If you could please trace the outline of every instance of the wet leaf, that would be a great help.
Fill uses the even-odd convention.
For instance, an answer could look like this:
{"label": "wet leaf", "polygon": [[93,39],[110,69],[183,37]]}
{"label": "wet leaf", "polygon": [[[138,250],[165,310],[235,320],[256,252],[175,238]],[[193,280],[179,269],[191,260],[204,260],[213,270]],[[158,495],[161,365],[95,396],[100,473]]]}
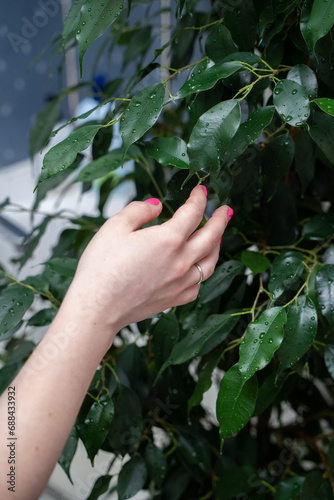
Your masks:
{"label": "wet leaf", "polygon": [[319,98],[314,100],[321,110],[328,114],[329,115],[334,116],[334,99],[326,98]]}
{"label": "wet leaf", "polygon": [[274,114],[275,106],[266,106],[258,109],[251,114],[246,121],[241,124],[231,141],[230,145],[223,159],[224,164],[230,164],[242,154],[252,142],[256,141],[261,134],[264,128],[268,126],[271,122]]}
{"label": "wet leaf", "polygon": [[146,481],[147,474],[147,470],[146,465],[144,459],[138,456],[129,460],[122,468],[119,474],[117,488],[118,500],[126,500],[132,497],[142,489]]}
{"label": "wet leaf", "polygon": [[274,498],[274,500],[293,500],[299,498],[302,486],[305,480],[305,478],[301,476],[297,476],[292,478],[286,479],[282,481],[278,484]]}
{"label": "wet leaf", "polygon": [[286,310],[282,307],[273,307],[264,311],[258,319],[248,325],[244,341],[241,343],[239,351],[240,356],[239,361],[239,369],[245,381],[253,376],[255,372],[264,368],[271,360],[275,352],[280,346],[284,337],[284,325],[287,320]]}
{"label": "wet leaf", "polygon": [[87,125],[74,130],[65,140],[64,140],[49,150],[44,157],[41,175],[40,177],[39,184],[49,177],[66,169],[74,162],[78,153],[88,148],[97,132],[101,127],[101,125]]}
{"label": "wet leaf", "polygon": [[189,159],[187,151],[187,144],[181,139],[177,137],[172,137],[168,138],[162,137],[155,137],[151,142],[146,148],[148,155],[155,159],[157,161],[163,166],[170,165],[185,169],[189,169]]}
{"label": "wet leaf", "polygon": [[114,404],[108,395],[102,395],[99,399],[99,401],[94,401],[85,419],[84,424],[78,424],[79,435],[84,443],[87,453],[92,465],[94,465],[94,459],[107,436],[108,432],[109,426],[114,416]]}
{"label": "wet leaf", "polygon": [[51,323],[56,315],[57,311],[57,309],[49,308],[45,309],[42,309],[39,311],[28,320],[28,325],[32,326],[39,327],[45,326]]}
{"label": "wet leaf", "polygon": [[283,341],[278,351],[279,367],[280,371],[290,368],[309,350],[312,345],[317,333],[317,313],[314,305],[311,299],[307,296],[299,296],[295,302],[288,306],[287,311],[287,321],[284,328],[285,332]]}
{"label": "wet leaf", "polygon": [[0,339],[20,321],[33,302],[34,298],[34,294],[33,291],[20,285],[16,285],[9,286],[1,291],[0,300]]}
{"label": "wet leaf", "polygon": [[149,477],[156,483],[158,487],[160,487],[165,477],[167,470],[167,461],[163,452],[156,446],[152,443],[148,443],[145,450],[145,459]]}
{"label": "wet leaf", "polygon": [[191,94],[211,89],[219,80],[227,78],[242,68],[242,64],[235,62],[226,62],[220,63],[208,67],[199,73],[193,72],[190,77],[190,78],[179,90],[173,97],[174,100],[183,98]]}
{"label": "wet leaf", "polygon": [[231,34],[227,27],[222,24],[218,24],[212,31],[209,35],[206,41],[205,48],[206,53],[208,57],[216,63],[220,62],[226,56],[236,51],[236,46],[232,39]]}
{"label": "wet leaf", "polygon": [[318,82],[315,74],[313,70],[307,66],[303,64],[299,64],[295,66],[288,72],[287,79],[293,81],[297,83],[304,88],[307,94],[309,99],[312,100],[316,98],[318,93]]}
{"label": "wet leaf", "polygon": [[70,467],[77,448],[78,442],[79,437],[75,426],[73,426],[64,448],[58,462],[68,477],[73,485],[73,482],[70,473]]}
{"label": "wet leaf", "polygon": [[302,34],[306,43],[310,49],[314,52],[316,51],[315,48],[317,41],[328,33],[333,26],[334,22],[334,5],[332,1],[328,0],[314,0],[308,21],[305,29],[302,29]]}
{"label": "wet leaf", "polygon": [[246,381],[238,369],[238,365],[234,365],[226,372],[221,382],[216,405],[217,418],[220,426],[220,436],[222,440],[234,434],[243,428],[248,422],[253,415],[257,398],[258,386],[256,376]]}
{"label": "wet leaf", "polygon": [[272,266],[268,288],[272,295],[274,300],[277,300],[285,291],[290,289],[295,290],[295,284],[300,276],[301,276],[305,268],[303,264],[304,256],[302,253],[293,251],[287,251],[275,260]]}
{"label": "wet leaf", "polygon": [[121,13],[124,5],[124,0],[106,0],[102,2],[98,0],[85,0],[85,1],[80,10],[80,18],[76,35],[78,46],[80,69],[80,75],[82,79],[82,68],[83,58],[87,50],[92,43],[105,32],[105,31],[118,17]]}
{"label": "wet leaf", "polygon": [[328,213],[314,216],[310,220],[306,221],[303,227],[302,234],[303,238],[307,240],[317,241],[321,241],[326,239],[333,235],[334,231],[334,214]]}
{"label": "wet leaf", "polygon": [[322,315],[327,319],[330,326],[332,329],[334,326],[334,264],[325,264],[322,268],[318,269],[315,278],[316,300],[319,307]]}
{"label": "wet leaf", "polygon": [[309,98],[305,89],[297,83],[290,80],[282,80],[276,84],[273,94],[273,99],[276,110],[280,115],[283,121],[287,122],[290,125],[297,127],[303,126],[308,119],[310,114],[310,107]]}
{"label": "wet leaf", "polygon": [[85,0],[74,0],[72,3],[65,20],[62,33],[62,41],[63,47],[64,49],[66,44],[72,35],[74,36],[79,26],[80,13],[82,5],[85,3]]}
{"label": "wet leaf", "polygon": [[320,112],[315,112],[312,117],[312,121],[310,125],[309,133],[311,137],[320,149],[325,155],[328,160],[331,164],[334,164],[334,143],[333,139],[334,127],[334,117]]}
{"label": "wet leaf", "polygon": [[132,98],[121,119],[120,131],[123,141],[123,156],[125,155],[129,147],[146,133],[156,122],[160,114],[164,102],[165,92],[164,84],[158,83],[145,88],[139,92]]}
{"label": "wet leaf", "polygon": [[202,326],[192,328],[186,336],[181,339],[181,341],[174,345],[174,346],[169,357],[162,366],[156,378],[157,380],[161,374],[168,366],[181,364],[201,354],[201,349],[208,340],[214,336],[220,335],[222,331],[226,332],[225,328],[226,323],[229,319],[229,316],[225,314],[219,315],[211,315]]}
{"label": "wet leaf", "polygon": [[78,259],[65,257],[60,258],[56,257],[45,263],[45,266],[60,275],[68,277],[74,277],[74,276],[78,262]]}
{"label": "wet leaf", "polygon": [[200,303],[207,303],[226,292],[230,286],[235,277],[240,273],[244,266],[241,262],[232,260],[226,262],[217,268],[211,277],[203,283],[200,291],[199,298]]}
{"label": "wet leaf", "polygon": [[158,322],[154,326],[152,330],[152,347],[156,364],[159,369],[169,356],[174,346],[177,342],[179,338],[179,324],[177,318],[173,312],[169,312],[169,313],[161,315]]}

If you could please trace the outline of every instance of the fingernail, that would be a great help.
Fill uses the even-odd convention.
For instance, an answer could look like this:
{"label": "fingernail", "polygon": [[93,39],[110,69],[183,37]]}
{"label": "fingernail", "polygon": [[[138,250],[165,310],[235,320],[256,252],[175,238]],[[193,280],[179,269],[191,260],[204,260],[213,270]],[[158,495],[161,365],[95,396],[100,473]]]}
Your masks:
{"label": "fingernail", "polygon": [[234,213],[233,209],[229,208],[228,211],[228,220],[229,222],[232,218]]}
{"label": "fingernail", "polygon": [[220,245],[222,241],[222,237],[220,237],[219,242]]}
{"label": "fingernail", "polygon": [[151,198],[144,201],[151,204],[152,204],[156,206],[159,205],[160,201],[159,199],[155,198]]}
{"label": "fingernail", "polygon": [[201,186],[206,197],[207,197],[207,188],[203,185]]}

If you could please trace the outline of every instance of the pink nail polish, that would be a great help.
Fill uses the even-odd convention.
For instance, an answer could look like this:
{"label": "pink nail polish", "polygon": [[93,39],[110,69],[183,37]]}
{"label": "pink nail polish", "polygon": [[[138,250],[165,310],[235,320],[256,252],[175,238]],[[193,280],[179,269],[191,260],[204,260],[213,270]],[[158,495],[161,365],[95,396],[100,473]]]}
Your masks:
{"label": "pink nail polish", "polygon": [[220,245],[222,241],[222,237],[220,237],[219,242]]}
{"label": "pink nail polish", "polygon": [[151,198],[144,201],[151,204],[152,204],[156,206],[159,205],[160,201],[159,199],[155,198]]}
{"label": "pink nail polish", "polygon": [[233,209],[229,208],[228,211],[228,220],[229,222],[232,218],[234,213]]}
{"label": "pink nail polish", "polygon": [[207,197],[207,188],[203,185],[201,186],[206,197]]}

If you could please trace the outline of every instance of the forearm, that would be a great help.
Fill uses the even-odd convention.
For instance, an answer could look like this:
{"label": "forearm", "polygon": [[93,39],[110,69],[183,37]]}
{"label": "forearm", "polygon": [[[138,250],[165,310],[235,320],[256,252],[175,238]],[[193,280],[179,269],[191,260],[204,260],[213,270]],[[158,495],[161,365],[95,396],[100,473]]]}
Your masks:
{"label": "forearm", "polygon": [[0,400],[1,445],[0,460],[0,496],[3,500],[15,498],[22,500],[36,500],[42,491],[66,442],[67,438],[96,369],[104,354],[109,348],[116,333],[110,326],[106,327],[98,318],[95,311],[79,299],[75,285],[69,292],[57,316],[43,339],[37,347],[11,385],[15,386],[16,410],[15,452],[16,478],[15,493],[8,491],[7,474],[10,470],[8,462],[8,440],[7,417],[8,407],[6,390]]}

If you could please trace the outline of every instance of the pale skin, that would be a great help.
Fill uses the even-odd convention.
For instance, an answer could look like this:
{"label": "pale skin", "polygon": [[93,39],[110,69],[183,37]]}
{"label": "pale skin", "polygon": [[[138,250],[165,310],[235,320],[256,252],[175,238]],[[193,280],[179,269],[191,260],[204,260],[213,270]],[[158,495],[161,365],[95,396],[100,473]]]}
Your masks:
{"label": "pale skin", "polygon": [[141,229],[146,224],[156,218],[162,210],[161,202],[154,199],[149,202],[134,202],[106,222],[90,242],[80,260],[76,274],[56,317],[45,335],[11,385],[16,388],[16,481],[15,492],[9,491],[6,475],[9,471],[7,440],[8,433],[7,422],[8,401],[6,389],[0,399],[0,498],[4,500],[16,498],[22,500],[36,500],[41,494],[62,451],[93,376],[102,358],[111,345],[117,333],[127,325],[144,319],[174,306],[185,304],[196,299],[199,291],[199,271],[194,264],[199,262],[206,280],[213,272],[219,256],[220,239],[228,222],[228,207],[224,206],[217,209],[202,229],[196,230],[202,219],[206,204],[205,191],[198,185],[192,192],[186,203],[165,223]]}

